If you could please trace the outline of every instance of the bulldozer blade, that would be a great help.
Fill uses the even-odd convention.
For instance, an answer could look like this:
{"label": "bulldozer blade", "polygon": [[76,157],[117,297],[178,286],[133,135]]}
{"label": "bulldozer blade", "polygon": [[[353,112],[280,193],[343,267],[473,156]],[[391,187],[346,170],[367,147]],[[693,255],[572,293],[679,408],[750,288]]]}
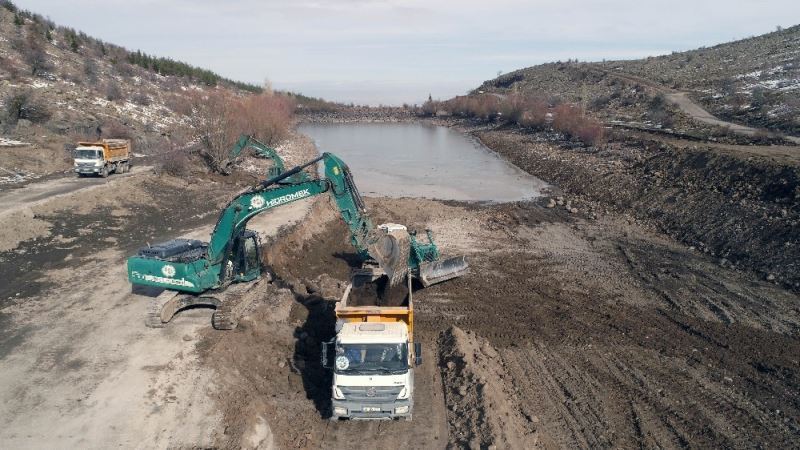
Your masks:
{"label": "bulldozer blade", "polygon": [[419,279],[424,288],[425,287],[465,275],[469,271],[469,266],[465,256],[459,256],[444,260],[421,264],[419,268]]}

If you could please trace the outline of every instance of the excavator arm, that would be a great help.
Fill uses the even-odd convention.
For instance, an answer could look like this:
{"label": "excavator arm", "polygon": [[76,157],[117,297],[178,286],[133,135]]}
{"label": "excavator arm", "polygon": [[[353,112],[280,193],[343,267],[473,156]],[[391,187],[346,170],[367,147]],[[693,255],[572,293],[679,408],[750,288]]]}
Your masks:
{"label": "excavator arm", "polygon": [[[283,160],[277,152],[272,148],[268,146],[249,135],[242,134],[229,152],[228,160],[233,161],[247,148],[252,148],[258,158],[266,159],[272,161],[273,165],[267,170],[267,176],[271,178],[278,176],[285,172],[286,168]],[[310,178],[303,171],[294,177],[285,180],[284,183],[299,182],[306,181]]]}

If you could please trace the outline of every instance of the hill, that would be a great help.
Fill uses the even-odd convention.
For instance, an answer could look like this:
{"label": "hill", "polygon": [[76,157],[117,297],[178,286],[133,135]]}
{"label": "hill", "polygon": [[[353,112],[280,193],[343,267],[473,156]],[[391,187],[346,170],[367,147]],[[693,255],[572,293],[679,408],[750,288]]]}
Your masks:
{"label": "hill", "polygon": [[243,98],[261,91],[260,87],[227,79],[211,71],[167,58],[161,58],[130,50],[89,36],[82,32],[55,24],[41,15],[21,10],[8,0],[0,3],[0,140],[0,177],[17,179],[21,176],[35,177],[71,167],[69,150],[76,140],[103,137],[133,138],[135,154],[147,154],[186,143],[186,129],[192,126],[193,101],[209,95]]}
{"label": "hill", "polygon": [[485,82],[474,93],[481,91],[504,94],[518,92],[582,104],[598,116],[611,120],[648,122],[670,128],[676,122],[680,125],[685,118],[676,110],[666,111],[654,99],[661,94],[683,92],[719,118],[749,126],[794,135],[800,135],[800,33],[799,25],[759,36],[705,48],[636,60],[608,61],[591,63],[574,61],[549,63],[517,70]]}

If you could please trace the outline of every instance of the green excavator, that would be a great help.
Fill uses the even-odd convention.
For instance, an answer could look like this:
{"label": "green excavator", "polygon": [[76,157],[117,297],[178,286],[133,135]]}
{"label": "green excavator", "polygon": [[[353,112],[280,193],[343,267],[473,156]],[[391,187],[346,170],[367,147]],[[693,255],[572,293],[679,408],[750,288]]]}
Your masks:
{"label": "green excavator", "polygon": [[[463,275],[469,268],[464,256],[442,260],[431,233],[427,230],[425,242],[421,242],[415,232],[407,232],[403,225],[388,224],[375,227],[367,214],[364,203],[354,183],[348,166],[334,154],[324,153],[320,157],[287,171],[283,171],[235,197],[224,209],[219,217],[209,242],[184,239],[177,239],[141,249],[127,261],[128,277],[133,285],[165,289],[150,304],[146,324],[151,327],[163,327],[179,310],[198,305],[213,307],[212,323],[215,329],[234,329],[244,307],[236,301],[236,289],[230,289],[233,284],[239,285],[259,279],[261,275],[260,241],[257,233],[246,228],[247,222],[256,215],[288,203],[326,193],[331,196],[350,232],[350,240],[366,269],[385,273],[393,283],[410,275],[425,287]],[[303,170],[321,161],[324,165],[324,177],[311,177]]]}
{"label": "green excavator", "polygon": [[[276,151],[276,150],[268,146],[249,135],[242,134],[228,153],[228,161],[232,163],[247,149],[253,149],[255,157],[272,161],[272,165],[267,170],[266,176],[269,178],[280,176],[286,170],[284,161]],[[291,177],[281,180],[281,183],[286,184],[299,182],[308,180],[308,174],[305,172],[300,172]]]}

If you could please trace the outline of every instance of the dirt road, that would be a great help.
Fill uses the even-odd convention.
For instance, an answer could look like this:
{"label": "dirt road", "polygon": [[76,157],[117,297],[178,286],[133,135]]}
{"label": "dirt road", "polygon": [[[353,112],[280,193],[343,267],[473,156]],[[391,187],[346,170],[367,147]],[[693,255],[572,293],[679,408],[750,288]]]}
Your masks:
{"label": "dirt road", "polygon": [[94,189],[122,179],[146,173],[153,171],[151,166],[133,166],[130,172],[123,174],[113,174],[109,178],[93,177],[77,178],[74,174],[41,182],[32,183],[20,188],[6,190],[0,193],[0,214],[6,214],[55,200],[59,196],[82,190],[85,191]]}
{"label": "dirt road", "polygon": [[[613,70],[597,69],[609,75],[646,86],[660,93],[663,93],[667,100],[674,104],[683,112],[693,119],[706,124],[715,126],[726,127],[736,133],[748,136],[754,136],[759,130],[754,128],[722,120],[713,115],[689,97],[687,93],[668,88],[656,82],[632,75]],[[785,139],[796,144],[800,144],[800,137],[792,136],[785,136]]]}

